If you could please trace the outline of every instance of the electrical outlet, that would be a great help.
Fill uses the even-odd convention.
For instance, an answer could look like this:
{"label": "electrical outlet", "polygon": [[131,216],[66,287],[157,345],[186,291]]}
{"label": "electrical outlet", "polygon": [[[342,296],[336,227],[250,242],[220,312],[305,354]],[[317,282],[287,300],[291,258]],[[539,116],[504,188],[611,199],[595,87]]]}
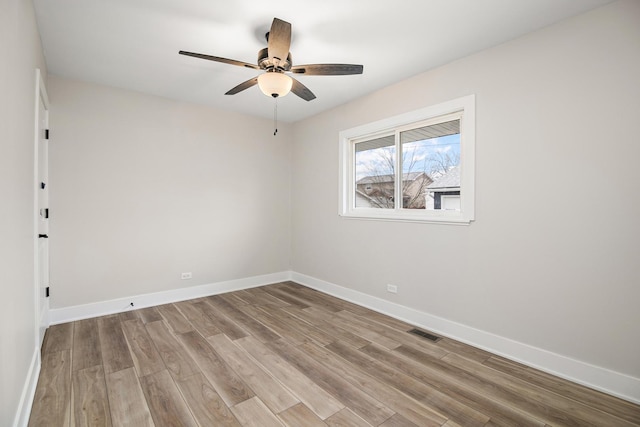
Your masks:
{"label": "electrical outlet", "polygon": [[388,284],[387,285],[387,291],[391,293],[397,293],[398,291],[398,287],[396,285]]}
{"label": "electrical outlet", "polygon": [[185,272],[181,273],[181,278],[182,280],[191,279],[192,277],[192,273],[190,272]]}

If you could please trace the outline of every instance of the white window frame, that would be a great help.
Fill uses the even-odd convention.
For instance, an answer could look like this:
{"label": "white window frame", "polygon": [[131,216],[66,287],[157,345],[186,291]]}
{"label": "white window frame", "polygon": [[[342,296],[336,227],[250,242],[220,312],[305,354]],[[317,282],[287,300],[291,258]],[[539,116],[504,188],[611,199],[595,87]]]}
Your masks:
{"label": "white window frame", "polygon": [[[339,215],[346,218],[453,224],[470,224],[475,218],[475,94],[463,97],[396,116],[339,132],[340,168]],[[460,114],[460,176],[461,207],[460,211],[402,209],[400,202],[394,209],[362,208],[355,208],[355,143],[386,134],[392,134],[426,121],[432,121],[451,114]],[[400,142],[396,139],[397,162],[401,157]],[[396,177],[396,196],[399,192],[402,180]]]}

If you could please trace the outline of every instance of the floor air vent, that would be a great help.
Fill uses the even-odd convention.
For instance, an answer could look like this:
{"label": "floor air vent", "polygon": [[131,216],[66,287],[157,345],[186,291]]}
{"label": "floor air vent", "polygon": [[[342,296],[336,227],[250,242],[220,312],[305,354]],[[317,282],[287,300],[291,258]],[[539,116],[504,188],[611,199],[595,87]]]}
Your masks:
{"label": "floor air vent", "polygon": [[437,336],[421,330],[417,329],[412,329],[408,331],[408,332],[422,337],[434,342],[436,342],[440,340],[442,338]]}

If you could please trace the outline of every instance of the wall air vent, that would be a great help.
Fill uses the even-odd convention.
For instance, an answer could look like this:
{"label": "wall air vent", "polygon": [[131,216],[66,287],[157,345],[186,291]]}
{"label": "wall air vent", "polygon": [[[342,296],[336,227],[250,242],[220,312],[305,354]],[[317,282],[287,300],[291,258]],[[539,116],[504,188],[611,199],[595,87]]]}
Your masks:
{"label": "wall air vent", "polygon": [[412,329],[408,331],[408,332],[422,337],[434,342],[441,340],[441,337],[432,334],[418,329]]}

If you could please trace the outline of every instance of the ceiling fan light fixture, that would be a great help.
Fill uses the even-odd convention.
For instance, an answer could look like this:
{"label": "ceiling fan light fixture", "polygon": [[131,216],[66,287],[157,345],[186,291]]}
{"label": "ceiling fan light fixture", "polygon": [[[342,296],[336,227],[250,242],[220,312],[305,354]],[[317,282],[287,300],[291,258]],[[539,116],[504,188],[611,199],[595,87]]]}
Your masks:
{"label": "ceiling fan light fixture", "polygon": [[285,74],[287,72],[299,74],[323,76],[338,75],[349,75],[362,74],[364,66],[351,64],[310,64],[293,66],[290,52],[291,40],[291,24],[278,18],[274,18],[267,39],[268,46],[259,51],[257,64],[253,64],[226,58],[179,50],[179,54],[256,70],[263,70],[267,72],[241,83],[226,92],[225,95],[233,95],[257,85],[265,95],[275,98],[287,95],[291,90],[297,96],[306,101],[311,101],[317,97],[305,86],[298,80]]}
{"label": "ceiling fan light fixture", "polygon": [[293,81],[290,77],[283,73],[277,72],[267,72],[258,76],[258,86],[265,95],[276,98],[284,96],[288,94],[292,87]]}

